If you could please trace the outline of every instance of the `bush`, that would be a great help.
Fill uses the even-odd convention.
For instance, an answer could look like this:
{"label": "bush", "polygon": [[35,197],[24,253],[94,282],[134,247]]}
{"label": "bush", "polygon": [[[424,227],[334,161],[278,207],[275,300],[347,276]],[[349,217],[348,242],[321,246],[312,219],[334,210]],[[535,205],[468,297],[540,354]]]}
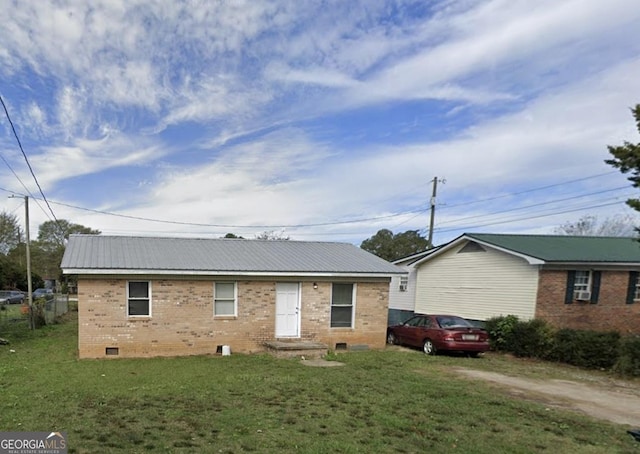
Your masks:
{"label": "bush", "polygon": [[508,315],[506,316],[494,317],[486,321],[485,328],[489,335],[491,349],[495,351],[510,351],[510,346],[512,342],[512,336],[513,328],[519,321],[518,317],[514,315]]}
{"label": "bush", "polygon": [[544,320],[538,319],[533,319],[528,321],[519,321],[513,326],[510,345],[510,351],[517,356],[522,357],[547,358],[553,347],[553,340],[554,331]]}
{"label": "bush", "polygon": [[630,376],[640,376],[640,336],[631,336],[622,339],[620,343],[619,356],[614,368],[615,372],[621,375]]}
{"label": "bush", "polygon": [[615,364],[618,358],[620,341],[620,334],[617,332],[599,332],[586,330],[560,329],[555,333],[554,340],[554,347],[548,359],[586,368],[595,369],[600,368],[609,369]]}
{"label": "bush", "polygon": [[486,329],[489,334],[491,349],[495,351],[508,352],[520,357],[530,357],[561,362],[589,369],[611,369],[620,375],[633,376],[640,376],[640,336],[621,337],[620,332],[602,332],[587,330],[578,330],[565,328],[556,330],[543,320],[535,319],[521,322],[516,315],[493,317],[486,321]]}

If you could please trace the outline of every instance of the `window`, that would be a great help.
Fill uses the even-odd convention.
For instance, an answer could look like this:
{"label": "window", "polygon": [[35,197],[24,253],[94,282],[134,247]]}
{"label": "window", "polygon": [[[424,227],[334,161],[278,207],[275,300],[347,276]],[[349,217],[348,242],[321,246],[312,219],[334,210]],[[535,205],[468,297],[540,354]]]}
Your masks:
{"label": "window", "polygon": [[574,289],[573,294],[574,300],[588,300],[592,297],[590,296],[591,284],[591,272],[589,271],[579,270],[575,272],[574,285]]}
{"label": "window", "polygon": [[400,278],[399,291],[401,292],[405,292],[407,291],[408,281],[408,276],[401,276]]}
{"label": "window", "polygon": [[147,281],[130,281],[128,284],[128,295],[127,299],[128,303],[128,316],[131,317],[142,316],[151,317],[151,283]]}
{"label": "window", "polygon": [[565,300],[565,304],[571,304],[576,301],[584,303],[588,302],[592,304],[597,304],[599,297],[599,291],[602,271],[597,270],[569,270],[567,277],[567,284]]}
{"label": "window", "polygon": [[214,316],[237,316],[237,298],[236,283],[232,282],[216,282],[214,285]]}
{"label": "window", "polygon": [[631,304],[640,302],[640,273],[637,271],[629,271],[629,280],[627,294],[626,303]]}
{"label": "window", "polygon": [[353,326],[353,321],[355,293],[355,284],[334,283],[332,286],[331,307],[331,327],[347,327],[349,328]]}

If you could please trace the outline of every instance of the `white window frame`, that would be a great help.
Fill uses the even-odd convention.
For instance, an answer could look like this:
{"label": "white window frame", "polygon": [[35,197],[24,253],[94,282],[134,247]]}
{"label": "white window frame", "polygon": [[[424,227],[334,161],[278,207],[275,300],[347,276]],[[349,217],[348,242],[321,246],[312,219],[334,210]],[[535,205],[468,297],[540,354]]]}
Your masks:
{"label": "white window frame", "polygon": [[399,291],[402,292],[406,292],[408,288],[408,283],[409,279],[408,276],[400,276],[399,287]]}
{"label": "white window frame", "polygon": [[[237,282],[227,281],[216,281],[213,285],[213,314],[214,318],[237,317],[238,295],[237,286]],[[234,306],[233,314],[216,314],[216,302],[228,302],[232,300],[229,298],[218,298],[216,294],[218,284],[233,284],[234,293],[233,298],[233,308]]]}
{"label": "white window frame", "polygon": [[635,289],[633,301],[634,303],[636,302],[640,302],[640,275],[636,275]]}
{"label": "white window frame", "polygon": [[[357,289],[357,284],[350,282],[333,282],[331,288],[330,313],[329,322],[331,329],[351,329],[355,328],[356,301]],[[351,310],[351,321],[350,326],[333,326],[333,306],[334,308],[333,299],[333,290],[335,284],[340,285],[352,285]],[[344,305],[334,305],[337,307],[348,307],[350,306]]]}
{"label": "white window frame", "polygon": [[[131,280],[127,282],[127,287],[126,291],[127,295],[127,318],[148,318],[152,317],[152,282],[149,280]],[[134,315],[130,314],[129,304],[131,300],[138,300],[136,301],[148,300],[148,314],[142,315],[143,314]],[[130,283],[147,283],[147,298],[133,297],[130,296]]]}
{"label": "white window frame", "polygon": [[[591,292],[593,278],[593,274],[591,270],[576,270],[574,279],[573,288],[573,296],[574,300],[578,300],[578,294],[582,292]],[[586,272],[586,282],[577,282],[580,280],[582,281],[585,276]]]}

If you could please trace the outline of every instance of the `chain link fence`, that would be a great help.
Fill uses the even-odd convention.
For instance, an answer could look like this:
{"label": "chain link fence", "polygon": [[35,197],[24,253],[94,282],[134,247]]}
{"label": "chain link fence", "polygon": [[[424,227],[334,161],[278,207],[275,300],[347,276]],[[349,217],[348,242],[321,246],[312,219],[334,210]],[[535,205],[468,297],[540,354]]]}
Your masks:
{"label": "chain link fence", "polygon": [[[31,329],[29,305],[26,302],[22,304],[16,304],[0,303],[0,338],[13,337]],[[67,313],[70,309],[70,299],[68,294],[51,294],[44,298],[38,298],[33,301],[32,312],[33,310],[33,319],[35,328],[45,325],[53,324],[57,318]]]}
{"label": "chain link fence", "polygon": [[54,294],[53,298],[46,301],[43,310],[44,319],[46,325],[53,324],[56,318],[67,313],[69,310],[69,295],[65,294]]}

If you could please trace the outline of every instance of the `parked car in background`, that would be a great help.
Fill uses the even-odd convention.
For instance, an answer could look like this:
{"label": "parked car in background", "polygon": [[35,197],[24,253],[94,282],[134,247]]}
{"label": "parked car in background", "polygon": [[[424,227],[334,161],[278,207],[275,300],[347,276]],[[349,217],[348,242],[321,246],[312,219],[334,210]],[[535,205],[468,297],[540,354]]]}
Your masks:
{"label": "parked car in background", "polygon": [[4,290],[0,292],[0,304],[21,304],[25,301],[25,296],[23,292],[19,291],[12,291]]}
{"label": "parked car in background", "polygon": [[488,332],[483,329],[476,327],[464,318],[450,315],[416,315],[402,324],[389,327],[387,333],[387,344],[399,344],[423,348],[423,352],[428,355],[433,355],[440,351],[449,351],[462,352],[474,356],[489,350]]}
{"label": "parked car in background", "polygon": [[45,298],[45,300],[52,300],[54,297],[53,289],[39,288],[32,292],[32,297],[34,301],[38,298]]}

